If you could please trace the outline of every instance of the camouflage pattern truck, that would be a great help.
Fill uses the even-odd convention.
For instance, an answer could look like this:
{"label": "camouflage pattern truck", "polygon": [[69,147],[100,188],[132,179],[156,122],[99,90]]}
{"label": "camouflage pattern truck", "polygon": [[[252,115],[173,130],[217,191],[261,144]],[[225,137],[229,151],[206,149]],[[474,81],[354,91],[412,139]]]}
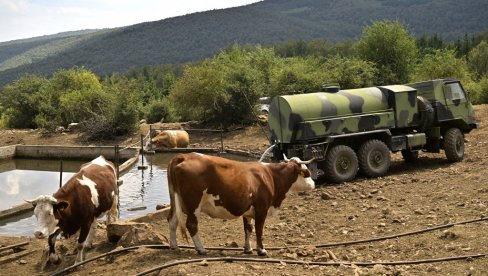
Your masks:
{"label": "camouflage pattern truck", "polygon": [[418,151],[435,152],[444,151],[448,161],[453,162],[461,161],[464,156],[464,135],[479,126],[474,117],[474,111],[460,82],[454,79],[438,79],[405,85],[395,85],[346,90],[328,89],[324,92],[278,96],[273,98],[270,105],[268,123],[272,141],[275,146],[273,150],[273,160],[282,160],[285,153],[288,158],[296,156],[304,160],[316,158],[310,167],[314,179],[325,177],[329,182],[340,183],[354,179],[359,171],[370,178],[384,175],[390,167],[390,152],[400,152],[406,162],[414,162],[418,157]]}

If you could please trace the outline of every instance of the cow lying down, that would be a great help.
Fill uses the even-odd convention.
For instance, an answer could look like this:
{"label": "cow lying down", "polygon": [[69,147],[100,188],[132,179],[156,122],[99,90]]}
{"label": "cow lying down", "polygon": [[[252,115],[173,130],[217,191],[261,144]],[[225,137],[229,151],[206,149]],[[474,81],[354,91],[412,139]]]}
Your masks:
{"label": "cow lying down", "polygon": [[91,248],[97,225],[96,218],[107,214],[107,225],[118,218],[118,189],[114,165],[101,156],[88,163],[83,164],[78,172],[53,195],[42,195],[33,200],[26,201],[34,205],[34,213],[37,219],[38,224],[34,234],[35,238],[42,239],[48,237],[49,253],[49,261],[56,263],[60,262],[59,256],[55,252],[55,240],[60,233],[67,238],[73,235],[80,229],[77,247],[78,251],[76,259],[76,263],[83,261],[84,257],[83,252],[85,247]]}
{"label": "cow lying down", "polygon": [[196,249],[199,254],[207,254],[198,235],[198,218],[201,212],[205,213],[214,218],[229,219],[243,217],[245,237],[244,244],[244,253],[252,253],[249,237],[252,232],[251,220],[255,219],[256,245],[258,255],[266,255],[267,253],[263,246],[262,237],[264,225],[268,212],[279,207],[289,191],[302,191],[314,189],[314,183],[306,166],[310,161],[304,162],[297,158],[287,159],[280,163],[241,162],[195,153],[175,155],[168,166],[168,181],[171,207],[168,215],[170,242],[171,249],[177,249],[176,230],[179,226],[183,236],[187,235],[182,225],[186,225]]}

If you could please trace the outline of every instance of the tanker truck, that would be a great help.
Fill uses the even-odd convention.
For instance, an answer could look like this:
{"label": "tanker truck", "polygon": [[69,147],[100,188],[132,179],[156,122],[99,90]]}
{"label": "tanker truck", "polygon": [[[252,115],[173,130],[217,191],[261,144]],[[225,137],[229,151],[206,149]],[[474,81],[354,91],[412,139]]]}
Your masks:
{"label": "tanker truck", "polygon": [[391,158],[390,152],[401,152],[404,162],[413,162],[417,160],[419,151],[438,153],[443,150],[449,162],[458,162],[464,158],[464,135],[479,126],[474,117],[474,110],[460,82],[455,79],[438,79],[404,85],[391,85],[345,90],[341,90],[336,87],[327,87],[323,92],[277,96],[273,98],[270,104],[268,123],[271,139],[273,144],[272,159],[278,161],[286,157],[298,157],[304,160],[315,159],[309,167],[315,180],[324,178],[327,182],[340,183],[353,180],[359,172],[368,177],[377,177],[385,175],[389,169]]}

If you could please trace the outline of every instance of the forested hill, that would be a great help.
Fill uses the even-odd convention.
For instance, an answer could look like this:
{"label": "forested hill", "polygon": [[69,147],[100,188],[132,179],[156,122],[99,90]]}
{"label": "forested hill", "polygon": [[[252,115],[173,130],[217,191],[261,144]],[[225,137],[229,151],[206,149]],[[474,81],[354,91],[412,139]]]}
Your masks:
{"label": "forested hill", "polygon": [[158,21],[143,23],[123,28],[63,36],[14,41],[0,43],[0,85],[10,81],[25,73],[48,74],[60,68],[69,68],[75,66],[83,66],[101,75],[117,72],[125,72],[131,68],[154,64],[183,63],[211,56],[223,48],[235,43],[242,44],[249,43],[267,45],[295,39],[325,39],[331,41],[341,41],[354,39],[360,36],[363,27],[381,19],[395,19],[403,23],[416,35],[427,34],[431,35],[436,34],[447,40],[463,38],[464,34],[472,34],[488,29],[488,0],[290,0],[265,0],[257,3],[241,7],[197,13]]}

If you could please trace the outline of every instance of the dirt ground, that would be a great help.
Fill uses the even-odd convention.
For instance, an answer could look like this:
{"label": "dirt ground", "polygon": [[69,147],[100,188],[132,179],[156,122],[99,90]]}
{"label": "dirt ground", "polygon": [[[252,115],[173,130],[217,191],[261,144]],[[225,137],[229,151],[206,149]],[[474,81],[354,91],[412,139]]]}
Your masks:
{"label": "dirt ground", "polygon": [[[488,253],[488,224],[486,220],[392,239],[341,246],[323,247],[324,244],[351,241],[395,235],[451,223],[488,217],[488,105],[475,106],[480,127],[467,135],[465,159],[461,162],[452,164],[447,162],[443,153],[437,154],[422,153],[418,162],[412,165],[405,164],[399,154],[394,154],[391,169],[385,177],[370,179],[360,177],[352,182],[339,185],[321,184],[314,191],[292,195],[287,198],[278,214],[267,219],[264,234],[264,242],[270,257],[261,259],[275,259],[310,262],[303,264],[291,264],[283,261],[278,263],[202,261],[175,266],[159,271],[161,275],[488,275],[488,257],[418,264],[361,266],[346,264],[350,262],[381,262],[404,261],[444,258]],[[192,249],[173,250],[140,248],[87,263],[70,272],[74,275],[112,275],[117,272],[126,275],[134,275],[167,263],[179,260],[195,260],[201,257]],[[61,251],[68,251],[60,266],[47,266],[44,271],[40,271],[40,259],[47,242],[29,237],[0,237],[0,245],[8,245],[25,241],[30,242],[25,248],[33,252],[19,259],[0,265],[0,275],[20,275],[51,274],[74,263],[74,257],[71,253],[76,238],[58,241],[57,245]],[[216,220],[203,216],[199,225],[202,241],[206,247],[243,246],[243,233],[242,220]],[[23,130],[0,130],[0,145],[23,144],[55,144],[64,145],[83,144],[75,134],[56,134],[49,137],[41,137],[37,131]],[[268,144],[260,127],[249,127],[224,134],[224,146],[260,154]],[[88,258],[113,250],[118,246],[106,241],[104,227],[100,225],[94,244],[95,248],[87,252]],[[207,146],[220,147],[220,134],[195,133],[191,135],[191,146],[198,147]],[[259,258],[255,255],[246,255],[239,251],[210,250],[206,258],[229,257]],[[154,233],[163,236],[169,235],[166,219],[149,221]],[[108,143],[127,145],[135,143],[141,138],[137,133],[132,136]],[[340,265],[316,265],[311,262],[347,263]],[[148,125],[141,125],[141,134],[147,134]],[[190,244],[179,236],[179,244]],[[0,252],[0,260],[6,257],[5,252]]]}

